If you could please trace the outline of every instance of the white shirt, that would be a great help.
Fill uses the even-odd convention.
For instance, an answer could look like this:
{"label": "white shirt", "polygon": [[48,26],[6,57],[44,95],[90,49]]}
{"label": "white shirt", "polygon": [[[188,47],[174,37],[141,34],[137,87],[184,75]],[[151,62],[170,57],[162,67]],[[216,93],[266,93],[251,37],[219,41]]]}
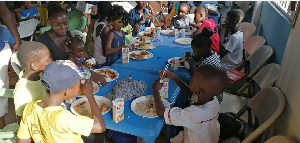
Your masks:
{"label": "white shirt", "polygon": [[219,113],[220,109],[220,106],[218,101],[216,97],[212,100],[203,105],[192,105],[183,109],[176,107],[170,108],[166,108],[164,113],[164,117],[166,124],[168,124],[178,126],[183,126],[184,128],[184,143],[217,143],[219,139],[220,131],[220,126],[218,120]]}

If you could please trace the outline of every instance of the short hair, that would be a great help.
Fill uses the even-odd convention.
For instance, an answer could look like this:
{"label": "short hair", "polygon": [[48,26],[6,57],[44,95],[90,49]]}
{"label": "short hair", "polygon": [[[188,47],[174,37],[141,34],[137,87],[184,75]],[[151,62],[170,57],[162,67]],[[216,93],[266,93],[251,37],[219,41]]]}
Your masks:
{"label": "short hair", "polygon": [[179,7],[182,6],[188,7],[187,8],[188,13],[190,11],[190,7],[189,4],[188,4],[185,2],[181,2]]}
{"label": "short hair", "polygon": [[111,2],[109,1],[101,1],[97,4],[98,8],[98,13],[100,16],[101,17],[108,17],[109,15],[110,10],[112,7]]}
{"label": "short hair", "polygon": [[212,43],[212,39],[211,37],[213,34],[212,28],[211,30],[209,27],[204,27],[201,33],[197,34],[193,39],[191,43],[192,46],[195,47],[203,47],[203,46],[207,47],[211,47]]}
{"label": "short hair", "polygon": [[45,45],[39,42],[31,41],[29,42],[22,42],[18,50],[17,57],[20,62],[22,67],[24,68],[29,65],[35,61],[38,61],[43,55],[42,56],[42,52],[44,49],[48,49]]}
{"label": "short hair", "polygon": [[221,90],[219,94],[221,94],[225,89],[228,79],[226,72],[222,69],[212,65],[207,64],[199,66],[195,71],[195,72],[194,76],[197,73],[201,73],[202,76],[210,80],[212,80],[217,81],[218,85],[214,85],[214,86],[217,90],[219,87],[222,91]]}
{"label": "short hair", "polygon": [[195,10],[195,12],[200,12],[198,13],[204,12],[207,18],[208,13],[208,9],[204,6],[197,6]]}
{"label": "short hair", "polygon": [[230,10],[227,14],[227,16],[231,18],[236,21],[236,24],[242,21],[244,17],[244,12],[242,10],[238,9],[234,9]]}
{"label": "short hair", "polygon": [[50,7],[48,10],[48,19],[49,19],[54,15],[59,13],[63,13],[61,12],[66,13],[65,9],[64,9],[60,6],[52,6],[54,7]]}

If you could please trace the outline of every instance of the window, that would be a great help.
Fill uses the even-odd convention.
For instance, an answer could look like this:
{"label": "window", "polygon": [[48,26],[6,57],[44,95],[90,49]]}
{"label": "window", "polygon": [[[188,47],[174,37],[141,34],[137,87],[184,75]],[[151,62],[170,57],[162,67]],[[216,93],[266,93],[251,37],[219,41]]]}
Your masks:
{"label": "window", "polygon": [[290,21],[291,23],[294,19],[296,10],[297,9],[298,1],[273,1],[273,2],[277,7],[278,9],[282,11],[282,13],[286,15],[286,16]]}

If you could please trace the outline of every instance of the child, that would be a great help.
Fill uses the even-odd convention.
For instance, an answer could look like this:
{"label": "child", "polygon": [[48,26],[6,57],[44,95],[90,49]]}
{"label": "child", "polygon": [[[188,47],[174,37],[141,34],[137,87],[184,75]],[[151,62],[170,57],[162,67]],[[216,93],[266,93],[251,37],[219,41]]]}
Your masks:
{"label": "child", "polygon": [[123,25],[125,26],[120,30],[123,30],[125,33],[125,45],[128,45],[132,36],[132,31],[131,33],[132,26],[129,24],[131,23],[127,24],[127,26]]}
{"label": "child", "polygon": [[158,116],[164,118],[166,123],[167,124],[184,127],[184,142],[196,143],[209,142],[217,143],[219,139],[220,131],[220,126],[218,120],[218,115],[220,111],[220,106],[216,97],[214,96],[223,92],[225,89],[227,81],[227,77],[226,72],[214,66],[210,65],[203,65],[195,70],[195,72],[190,81],[190,88],[174,74],[166,70],[164,77],[168,78],[175,81],[186,94],[186,95],[190,97],[194,96],[195,98],[190,106],[183,109],[177,107],[169,108],[165,108],[161,100],[159,93],[159,91],[162,85],[157,79],[152,87],[153,91],[155,106]]}
{"label": "child", "polygon": [[91,80],[86,80],[81,91],[82,91],[88,100],[91,107],[92,115],[93,115],[92,119],[88,117],[80,116],[73,115],[70,111],[63,109],[60,105],[63,101],[69,99],[74,98],[77,94],[79,90],[80,82],[80,77],[78,73],[70,67],[66,65],[59,64],[59,62],[53,62],[47,65],[41,78],[41,82],[47,91],[47,95],[44,101],[38,100],[38,101],[27,104],[24,110],[23,115],[17,135],[18,137],[17,142],[29,142],[32,140],[35,142],[82,142],[81,135],[87,136],[91,133],[100,133],[105,131],[106,127],[104,120],[97,104],[94,98],[92,91],[92,84]]}
{"label": "child", "polygon": [[19,76],[19,80],[16,85],[14,91],[14,101],[16,113],[18,121],[19,124],[21,119],[25,106],[30,102],[40,100],[44,100],[46,96],[46,89],[42,85],[40,81],[40,75],[47,65],[52,62],[52,59],[49,51],[47,47],[41,43],[32,41],[30,42],[23,42],[18,51],[17,57],[21,64],[24,70],[20,72]]}
{"label": "child", "polygon": [[220,50],[221,64],[223,69],[227,71],[231,69],[235,69],[242,61],[243,51],[243,33],[240,29],[239,27],[244,17],[244,12],[239,9],[233,9],[227,13],[227,17],[225,23],[225,27],[221,27],[220,34]]}
{"label": "child", "polygon": [[85,52],[85,46],[84,41],[79,38],[81,37],[72,37],[71,39],[67,39],[66,42],[66,43],[70,48],[70,52],[71,52],[68,58],[68,60],[72,61],[73,62],[79,67],[86,67],[90,69],[92,66],[93,65],[89,62],[86,61],[89,60],[86,53]]}
{"label": "child", "polygon": [[148,12],[150,11],[146,8],[146,1],[136,1],[137,4],[135,8],[131,9],[129,13],[130,13],[130,24],[134,29],[132,35],[132,36],[136,36],[138,32],[144,31],[146,27],[147,27],[151,26],[151,22],[153,18],[153,16]]}
{"label": "child", "polygon": [[170,28],[171,30],[174,25],[174,29],[185,29],[190,30],[191,21],[187,16],[189,13],[189,7],[187,3],[181,3],[179,7],[178,14],[177,16],[172,18],[172,20],[169,26],[169,30]]}
{"label": "child", "polygon": [[[31,7],[31,1],[24,1],[23,4],[25,8],[25,10],[24,8],[21,12],[21,21],[24,21],[34,18],[39,20],[40,18],[40,15],[38,11],[35,7]],[[37,27],[41,27],[42,26],[40,21],[39,21]]]}
{"label": "child", "polygon": [[120,29],[123,27],[123,20],[127,18],[127,16],[126,12],[122,6],[117,5],[113,5],[111,11],[110,9],[110,14],[111,14],[108,18],[108,20],[112,26],[112,28],[107,34],[107,38],[105,47],[106,61],[106,65],[109,66],[110,66],[122,56],[122,48],[128,47],[129,46],[125,46],[125,32]]}
{"label": "child", "polygon": [[202,23],[193,34],[193,36],[195,36],[200,33],[203,29],[205,27],[209,27],[214,33],[212,37],[212,45],[211,47],[214,52],[218,53],[219,49],[219,39],[220,41],[219,35],[215,33],[215,25],[214,20],[210,18],[208,20],[207,15],[207,8],[206,8],[202,6],[198,6],[195,10],[195,14],[194,21],[197,25],[197,23]]}
{"label": "child", "polygon": [[106,62],[105,52],[106,36],[109,30],[110,30],[107,25],[108,25],[108,21],[107,20],[109,13],[109,11],[111,8],[112,7],[111,2],[107,1],[100,1],[97,6],[98,6],[98,14],[100,15],[100,19],[99,20],[95,22],[93,33],[94,45],[94,54],[93,54],[97,63],[96,68],[100,68],[104,66]]}

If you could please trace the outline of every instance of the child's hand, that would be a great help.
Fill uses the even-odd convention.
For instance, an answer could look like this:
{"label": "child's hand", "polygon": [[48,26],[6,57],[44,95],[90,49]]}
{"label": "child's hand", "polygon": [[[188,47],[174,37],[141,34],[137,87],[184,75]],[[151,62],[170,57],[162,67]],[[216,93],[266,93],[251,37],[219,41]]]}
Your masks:
{"label": "child's hand", "polygon": [[101,84],[105,87],[107,85],[106,78],[105,80],[104,76],[100,75],[101,74],[95,73],[95,72],[91,70],[91,72],[90,70],[92,80],[99,85]]}
{"label": "child's hand", "polygon": [[176,76],[177,78],[176,74],[173,73],[167,70],[161,70],[159,71],[160,75],[160,78],[168,78],[172,80],[175,80]]}
{"label": "child's hand", "polygon": [[163,85],[163,83],[160,83],[160,79],[157,80],[156,79],[152,87],[153,91],[153,92],[157,91],[161,89]]}
{"label": "child's hand", "polygon": [[125,35],[129,35],[131,32],[131,30],[127,30],[125,33]]}
{"label": "child's hand", "polygon": [[93,90],[92,81],[90,79],[86,79],[84,84],[83,85],[81,89],[82,93],[87,96],[93,95]]}
{"label": "child's hand", "polygon": [[150,21],[153,21],[154,17],[152,14],[149,14],[149,17]]}

